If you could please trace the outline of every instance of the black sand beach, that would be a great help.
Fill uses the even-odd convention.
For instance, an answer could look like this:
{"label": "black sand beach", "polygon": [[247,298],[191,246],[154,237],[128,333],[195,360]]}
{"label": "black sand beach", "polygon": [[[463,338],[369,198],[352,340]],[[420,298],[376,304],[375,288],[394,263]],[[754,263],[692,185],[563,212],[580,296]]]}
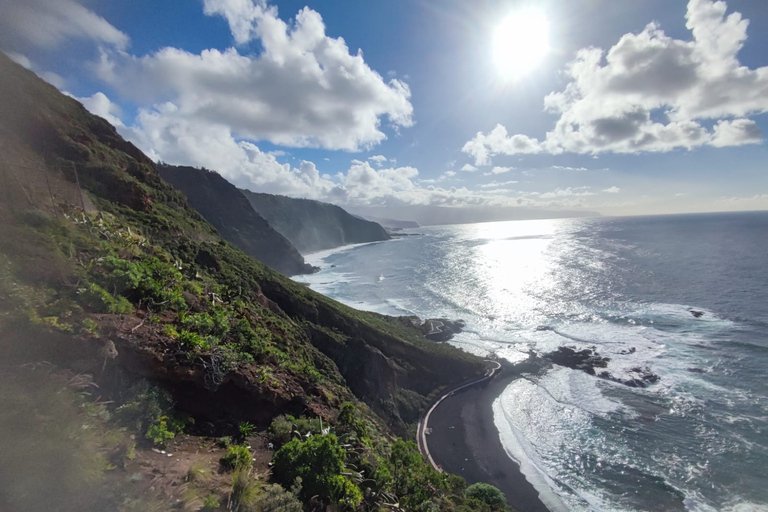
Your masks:
{"label": "black sand beach", "polygon": [[548,512],[537,492],[520,471],[519,466],[506,454],[493,420],[492,403],[519,372],[505,366],[491,381],[466,388],[445,399],[431,414],[428,427],[433,429],[427,440],[432,459],[445,470],[464,477],[469,484],[480,482],[490,483],[504,492],[511,507],[522,512]]}

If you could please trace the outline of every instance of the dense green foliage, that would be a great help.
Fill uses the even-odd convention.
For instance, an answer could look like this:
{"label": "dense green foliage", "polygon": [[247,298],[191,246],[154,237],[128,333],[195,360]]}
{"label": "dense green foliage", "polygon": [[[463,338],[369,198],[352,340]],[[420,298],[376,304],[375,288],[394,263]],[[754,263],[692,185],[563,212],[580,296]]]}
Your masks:
{"label": "dense green foliage", "polygon": [[489,484],[478,482],[468,487],[465,491],[465,496],[468,498],[480,501],[488,505],[495,511],[505,511],[509,509],[504,494],[497,488]]}
{"label": "dense green foliage", "polygon": [[275,480],[288,488],[297,478],[301,478],[302,484],[301,498],[306,501],[316,495],[324,502],[348,505],[354,507],[362,501],[362,494],[350,479],[344,475],[346,454],[344,448],[339,445],[337,437],[332,434],[311,436],[305,440],[293,439],[276,452],[273,462],[273,476]]}

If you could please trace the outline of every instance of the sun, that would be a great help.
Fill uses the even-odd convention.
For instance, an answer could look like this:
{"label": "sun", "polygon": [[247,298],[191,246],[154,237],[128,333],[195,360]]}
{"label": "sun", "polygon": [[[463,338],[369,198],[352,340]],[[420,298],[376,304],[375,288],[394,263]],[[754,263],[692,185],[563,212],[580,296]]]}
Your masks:
{"label": "sun", "polygon": [[525,10],[509,14],[497,27],[494,34],[493,46],[494,62],[499,72],[507,78],[516,78],[530,72],[549,53],[549,22],[542,12],[534,10]]}

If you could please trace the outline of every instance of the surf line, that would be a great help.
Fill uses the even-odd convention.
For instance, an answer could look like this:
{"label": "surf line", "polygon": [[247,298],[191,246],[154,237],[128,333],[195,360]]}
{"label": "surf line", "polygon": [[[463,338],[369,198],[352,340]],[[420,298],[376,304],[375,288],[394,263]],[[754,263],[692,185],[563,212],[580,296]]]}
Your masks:
{"label": "surf line", "polygon": [[426,438],[430,431],[428,424],[430,415],[437,407],[440,403],[460,390],[476,385],[493,378],[496,373],[501,368],[501,364],[497,361],[491,360],[484,361],[492,365],[486,371],[484,376],[480,378],[464,384],[450,390],[444,394],[436,401],[433,404],[419,421],[417,425],[417,442],[419,450],[423,456],[427,458],[433,468],[439,472],[444,472],[434,461],[429,450]]}

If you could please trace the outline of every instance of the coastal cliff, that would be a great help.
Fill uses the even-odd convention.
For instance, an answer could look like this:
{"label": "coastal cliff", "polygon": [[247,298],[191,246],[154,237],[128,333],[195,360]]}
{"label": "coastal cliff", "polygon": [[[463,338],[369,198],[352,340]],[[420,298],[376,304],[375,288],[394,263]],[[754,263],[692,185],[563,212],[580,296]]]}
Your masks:
{"label": "coastal cliff", "polygon": [[380,224],[351,215],[339,206],[312,200],[291,198],[278,195],[259,193],[243,190],[243,194],[247,197],[254,209],[269,222],[272,227],[288,239],[301,253],[309,253],[350,244],[380,241],[391,239],[385,229]]}
{"label": "coastal cliff", "polygon": [[[244,503],[243,486],[265,486],[252,476],[273,473],[270,493],[252,491],[247,503],[264,507],[276,494],[295,509],[341,505],[359,511],[400,504],[404,509],[491,510],[481,502],[464,495],[465,483],[431,469],[421,458],[414,443],[394,438],[409,435],[430,395],[482,374],[482,360],[450,346],[426,341],[418,330],[394,318],[354,310],[302,286],[241,251],[190,206],[188,198],[161,177],[152,161],[101,118],[0,54],[0,240],[0,354],[4,363],[0,379],[11,394],[0,392],[0,404],[33,427],[10,431],[0,421],[0,461],[15,471],[0,478],[3,488],[20,489],[39,476],[40,463],[56,452],[56,467],[73,467],[67,484],[33,494],[12,492],[0,498],[0,508],[30,511],[55,507],[61,510],[127,510],[125,503],[164,511],[182,504],[189,510],[224,510],[222,503]],[[314,483],[295,457],[317,465],[317,446],[325,447],[326,478],[301,491],[291,488],[297,476]],[[90,437],[55,438],[55,432],[79,432],[86,424]],[[346,462],[358,468],[349,477]],[[35,448],[50,438],[52,447]]]}
{"label": "coastal cliff", "polygon": [[277,231],[260,215],[253,208],[242,192],[214,171],[189,167],[161,165],[157,169],[160,176],[186,195],[190,205],[218,230],[224,239],[234,244],[249,255],[286,275],[292,275],[312,273],[314,269],[306,263],[295,247],[281,233]]}

